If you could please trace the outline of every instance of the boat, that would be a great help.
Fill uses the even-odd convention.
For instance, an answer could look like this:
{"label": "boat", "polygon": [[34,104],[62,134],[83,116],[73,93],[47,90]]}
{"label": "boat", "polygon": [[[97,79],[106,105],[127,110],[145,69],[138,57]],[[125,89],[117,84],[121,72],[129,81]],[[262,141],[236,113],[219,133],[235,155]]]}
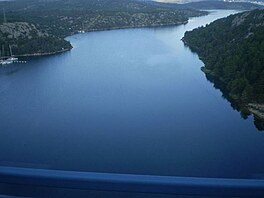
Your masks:
{"label": "boat", "polygon": [[19,59],[13,56],[13,55],[11,46],[9,44],[10,56],[7,60],[8,61],[12,61],[10,62],[16,61]]}
{"label": "boat", "polygon": [[15,57],[11,57],[6,60],[8,61],[12,61],[13,62],[18,60],[19,59]]}
{"label": "boat", "polygon": [[7,60],[2,60],[0,63],[0,64],[5,65],[13,63],[13,61],[9,59],[5,59]]}
{"label": "boat", "polygon": [[14,57],[14,55],[13,55],[11,46],[9,44],[10,56],[9,58],[0,60],[0,65],[4,65],[11,64],[15,61],[18,61],[18,58]]}

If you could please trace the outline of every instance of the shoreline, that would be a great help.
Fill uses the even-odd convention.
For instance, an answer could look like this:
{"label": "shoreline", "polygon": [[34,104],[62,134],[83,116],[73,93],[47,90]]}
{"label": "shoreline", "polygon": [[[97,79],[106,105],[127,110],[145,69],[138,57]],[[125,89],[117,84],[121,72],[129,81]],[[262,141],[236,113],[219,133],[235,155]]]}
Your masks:
{"label": "shoreline", "polygon": [[[74,32],[70,34],[71,35],[65,37],[64,40],[68,37],[79,34],[83,34],[87,33],[105,31],[117,30],[132,29],[149,28],[166,27],[171,27],[180,25],[184,25],[188,23],[189,20],[186,21],[169,24],[149,25],[133,26],[113,27],[107,28],[96,29],[92,29],[85,31],[83,30],[81,30],[85,32]],[[30,54],[14,55],[14,56],[19,58],[20,57],[38,57],[52,55],[63,53],[71,50],[73,47],[70,48],[61,50],[53,52],[38,53]]]}
{"label": "shoreline", "polygon": [[[92,32],[107,31],[115,30],[130,29],[134,29],[147,28],[164,27],[170,27],[174,26],[183,25],[187,24],[189,21],[189,20],[186,21],[180,22],[169,24],[161,24],[147,25],[131,26],[114,27],[105,28],[97,29],[91,29],[83,32],[86,33]],[[76,32],[69,36],[75,35],[76,33],[78,34],[79,32]]]}
{"label": "shoreline", "polygon": [[71,50],[73,48],[67,48],[69,49],[65,49],[53,52],[40,53],[28,54],[18,55],[14,55],[14,56],[19,58],[20,57],[32,57],[45,56],[58,54],[66,52]]}
{"label": "shoreline", "polygon": [[[236,98],[232,97],[233,96],[228,93],[229,92],[224,90],[225,88],[224,86],[220,86],[224,88],[221,89],[220,87],[220,89],[222,93],[226,92],[229,99],[230,103],[233,103],[237,105],[239,111],[243,112],[245,111],[250,113],[257,117],[263,121],[264,121],[264,104],[259,103],[252,101],[248,102],[244,102]],[[220,78],[215,75],[212,74],[211,71],[204,66],[205,67],[201,67],[202,72],[206,75],[210,76],[210,81],[214,84],[216,84],[218,82],[222,83]],[[204,61],[201,59],[200,59],[200,60]]]}
{"label": "shoreline", "polygon": [[[264,122],[264,104],[259,103],[252,101],[248,102],[244,102],[239,99],[232,97],[233,96],[229,94],[225,87],[226,86],[219,86],[220,91],[226,96],[225,98],[232,104],[236,106],[239,111],[243,113],[249,113],[258,118]],[[205,67],[201,67],[201,71],[206,75],[207,79],[215,85],[218,81],[221,85],[221,79],[218,77],[212,74],[209,69],[208,69],[204,66]],[[208,79],[207,75],[208,77],[209,75],[210,79]],[[202,60],[201,58],[200,60]]]}
{"label": "shoreline", "polygon": [[243,102],[240,100],[232,97],[228,92],[225,87],[226,86],[220,85],[219,87],[219,84],[222,84],[221,79],[221,78],[216,76],[207,68],[206,67],[202,57],[198,54],[195,47],[189,44],[188,43],[184,38],[181,39],[184,44],[185,45],[190,48],[190,50],[196,53],[201,61],[204,63],[204,64],[205,65],[200,68],[202,72],[206,75],[207,80],[208,80],[220,89],[224,96],[231,104],[236,106],[239,111],[243,113],[249,113],[261,120],[263,123],[264,121],[264,104],[257,103],[253,101],[249,102]]}

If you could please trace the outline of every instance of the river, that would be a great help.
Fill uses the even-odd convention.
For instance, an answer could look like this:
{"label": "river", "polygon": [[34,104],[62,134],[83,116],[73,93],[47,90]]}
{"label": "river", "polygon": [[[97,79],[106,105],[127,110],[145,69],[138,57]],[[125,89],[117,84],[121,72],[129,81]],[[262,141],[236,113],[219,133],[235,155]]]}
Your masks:
{"label": "river", "polygon": [[198,56],[182,43],[181,39],[186,31],[236,12],[237,11],[214,11],[207,16],[190,19],[189,24],[172,27],[114,30],[79,34],[66,38],[74,45],[72,51],[57,55],[28,59],[27,64],[14,64],[0,69],[0,165],[6,165],[70,170],[165,175],[234,178],[263,178],[264,170],[264,134],[255,128],[252,116],[245,120],[240,115],[208,80],[200,69],[203,65]]}

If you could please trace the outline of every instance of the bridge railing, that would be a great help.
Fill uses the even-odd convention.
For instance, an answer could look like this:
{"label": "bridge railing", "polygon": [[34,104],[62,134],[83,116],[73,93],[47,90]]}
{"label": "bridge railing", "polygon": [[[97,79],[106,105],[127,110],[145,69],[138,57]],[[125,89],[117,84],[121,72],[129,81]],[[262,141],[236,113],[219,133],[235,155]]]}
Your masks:
{"label": "bridge railing", "polygon": [[62,188],[90,190],[109,191],[131,192],[142,193],[172,194],[179,195],[190,195],[232,197],[264,197],[264,180],[252,179],[234,179],[212,178],[183,177],[169,176],[140,175],[130,174],[101,173],[89,172],[66,171],[58,170],[37,169],[29,168],[4,167],[0,167],[0,184],[9,184],[31,186],[38,186],[56,188]]}

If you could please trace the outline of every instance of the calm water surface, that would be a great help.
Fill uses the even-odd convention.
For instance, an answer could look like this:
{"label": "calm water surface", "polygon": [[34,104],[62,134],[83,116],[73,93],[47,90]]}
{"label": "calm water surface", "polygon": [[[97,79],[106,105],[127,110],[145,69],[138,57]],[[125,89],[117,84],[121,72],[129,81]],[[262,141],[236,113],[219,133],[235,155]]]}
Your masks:
{"label": "calm water surface", "polygon": [[204,65],[195,53],[191,52],[180,40],[186,31],[233,13],[235,11],[217,11],[207,16],[191,19],[188,24],[170,28],[132,29],[98,32],[76,35],[68,38],[74,46],[72,51],[58,55],[31,59],[27,64],[17,64],[0,68],[0,161],[2,165],[11,165],[73,170],[166,175],[214,177],[263,178],[264,170],[264,134],[255,129],[252,116],[245,120],[230,105],[206,78],[199,68]]}

